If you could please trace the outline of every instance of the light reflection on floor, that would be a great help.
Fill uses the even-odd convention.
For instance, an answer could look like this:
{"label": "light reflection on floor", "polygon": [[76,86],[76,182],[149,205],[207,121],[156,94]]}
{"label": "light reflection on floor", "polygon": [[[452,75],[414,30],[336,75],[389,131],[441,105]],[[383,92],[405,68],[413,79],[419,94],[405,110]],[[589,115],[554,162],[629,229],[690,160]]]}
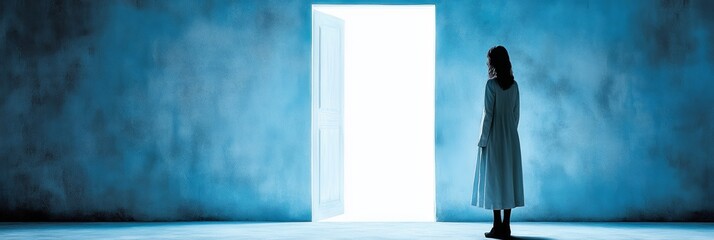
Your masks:
{"label": "light reflection on floor", "polygon": [[[490,223],[430,223],[426,222],[398,223],[391,222],[385,223],[362,222],[358,223],[342,222],[294,223],[226,222],[180,222],[178,223],[0,223],[0,239],[8,240],[13,239],[483,239],[483,232],[490,228]],[[512,229],[516,239],[710,239],[714,238],[714,223],[542,223],[529,222],[525,223],[514,223]]]}

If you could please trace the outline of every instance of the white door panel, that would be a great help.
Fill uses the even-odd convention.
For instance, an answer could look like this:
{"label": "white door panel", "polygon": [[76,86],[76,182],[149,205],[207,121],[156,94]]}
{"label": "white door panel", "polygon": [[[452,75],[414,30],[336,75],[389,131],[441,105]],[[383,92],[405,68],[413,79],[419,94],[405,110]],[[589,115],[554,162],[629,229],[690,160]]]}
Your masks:
{"label": "white door panel", "polygon": [[312,180],[312,217],[314,221],[342,214],[344,210],[343,143],[343,48],[343,21],[337,18],[317,11],[313,11],[312,76],[312,138],[311,142]]}

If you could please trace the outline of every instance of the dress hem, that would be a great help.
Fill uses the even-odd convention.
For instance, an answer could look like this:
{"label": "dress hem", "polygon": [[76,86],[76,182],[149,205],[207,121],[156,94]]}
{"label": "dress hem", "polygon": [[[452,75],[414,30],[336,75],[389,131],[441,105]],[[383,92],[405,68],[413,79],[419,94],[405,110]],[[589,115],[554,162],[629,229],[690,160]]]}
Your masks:
{"label": "dress hem", "polygon": [[476,204],[471,204],[472,206],[485,209],[488,210],[498,210],[511,209],[519,207],[524,207],[524,204],[517,204],[514,206],[509,208],[503,207],[498,208],[494,207],[492,208],[488,208],[484,206]]}

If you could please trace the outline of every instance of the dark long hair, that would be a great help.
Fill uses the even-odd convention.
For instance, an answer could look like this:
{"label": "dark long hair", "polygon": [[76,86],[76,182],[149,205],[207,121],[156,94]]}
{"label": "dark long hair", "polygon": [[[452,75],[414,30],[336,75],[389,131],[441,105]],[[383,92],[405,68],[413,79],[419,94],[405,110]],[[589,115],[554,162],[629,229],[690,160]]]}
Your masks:
{"label": "dark long hair", "polygon": [[512,67],[509,57],[508,53],[505,47],[499,45],[494,47],[489,50],[487,56],[488,74],[491,79],[495,78],[500,87],[505,90],[511,87],[515,81],[513,76]]}

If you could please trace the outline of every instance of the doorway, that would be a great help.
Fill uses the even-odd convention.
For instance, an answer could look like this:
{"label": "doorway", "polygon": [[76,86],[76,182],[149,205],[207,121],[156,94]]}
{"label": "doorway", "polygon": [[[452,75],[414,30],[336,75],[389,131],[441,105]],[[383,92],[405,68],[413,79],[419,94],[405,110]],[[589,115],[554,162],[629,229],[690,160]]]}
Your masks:
{"label": "doorway", "polygon": [[[321,90],[316,86],[315,76],[341,75],[343,83],[326,85],[343,87],[335,92],[342,94],[341,98],[331,94],[324,94],[342,103],[341,115],[341,131],[326,131],[315,125],[317,119],[315,103],[321,101],[313,96],[313,136],[328,132],[338,132],[331,142],[341,141],[341,146],[331,146],[341,151],[326,151],[318,146],[331,147],[327,144],[313,141],[313,154],[343,152],[341,162],[326,161],[322,164],[313,165],[313,211],[320,213],[316,219],[327,221],[434,221],[435,215],[434,109],[435,43],[435,5],[313,5],[313,22],[318,15],[336,23],[328,23],[329,31],[322,32],[313,30],[313,41],[337,41],[327,39],[334,28],[342,27],[341,34],[342,44],[335,44],[318,47],[325,53],[316,53],[313,48],[313,65],[316,57],[322,56],[322,61],[342,61],[342,67],[322,63],[323,68],[333,69],[335,73],[313,66],[313,94]],[[331,206],[320,206],[320,198],[326,199],[331,195]],[[329,183],[319,183],[320,176],[324,179],[334,179]],[[341,53],[329,54],[331,49],[341,48]],[[343,207],[342,212],[335,210],[336,207]]]}

